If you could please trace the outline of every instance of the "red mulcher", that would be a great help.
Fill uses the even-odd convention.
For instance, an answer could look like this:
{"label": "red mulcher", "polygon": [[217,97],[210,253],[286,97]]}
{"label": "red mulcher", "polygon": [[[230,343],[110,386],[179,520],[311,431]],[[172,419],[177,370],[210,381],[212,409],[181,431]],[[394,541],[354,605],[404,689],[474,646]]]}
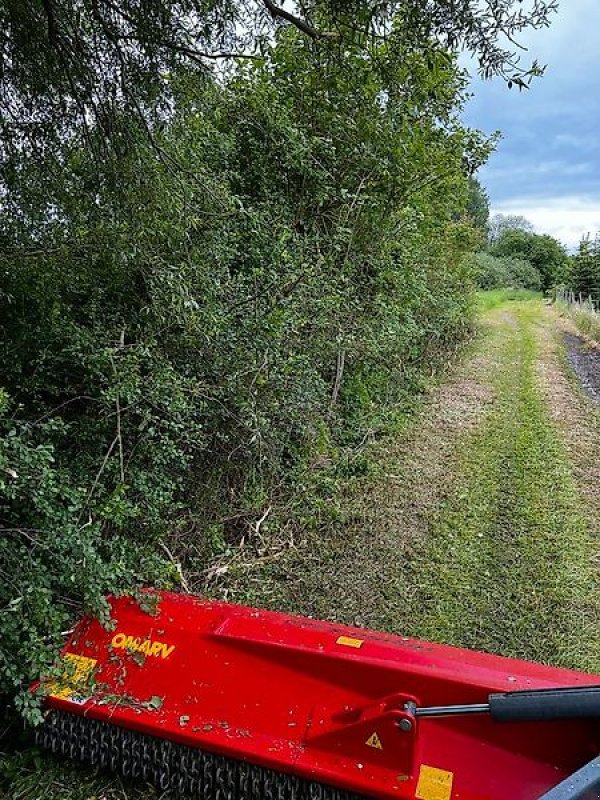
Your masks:
{"label": "red mulcher", "polygon": [[39,733],[39,742],[50,750],[116,771],[139,782],[148,781],[208,800],[346,800],[353,798],[444,800],[556,800],[600,797],[600,677],[433,644],[422,641],[170,593],[157,593],[154,613],[145,613],[132,599],[110,599],[114,624],[110,631],[91,618],[80,621],[64,651],[65,678],[49,687],[46,720]]}

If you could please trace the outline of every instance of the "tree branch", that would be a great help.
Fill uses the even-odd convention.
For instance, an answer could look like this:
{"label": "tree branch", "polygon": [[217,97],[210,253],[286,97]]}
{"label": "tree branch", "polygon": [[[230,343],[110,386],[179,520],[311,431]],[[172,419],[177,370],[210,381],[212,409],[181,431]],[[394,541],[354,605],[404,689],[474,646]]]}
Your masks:
{"label": "tree branch", "polygon": [[47,19],[48,38],[51,45],[55,47],[59,47],[59,38],[54,11],[51,0],[42,0],[42,6]]}
{"label": "tree branch", "polygon": [[200,51],[190,47],[172,42],[168,41],[165,46],[177,52],[184,54],[200,65],[204,66],[202,59],[209,59],[213,60],[224,59],[243,59],[261,61],[265,59],[262,56],[240,52],[217,52],[213,53]]}
{"label": "tree branch", "polygon": [[339,38],[339,34],[335,32],[320,31],[301,18],[300,18],[278,6],[271,0],[261,0],[273,18],[279,18],[286,21],[314,40],[318,40],[326,38],[335,39]]}

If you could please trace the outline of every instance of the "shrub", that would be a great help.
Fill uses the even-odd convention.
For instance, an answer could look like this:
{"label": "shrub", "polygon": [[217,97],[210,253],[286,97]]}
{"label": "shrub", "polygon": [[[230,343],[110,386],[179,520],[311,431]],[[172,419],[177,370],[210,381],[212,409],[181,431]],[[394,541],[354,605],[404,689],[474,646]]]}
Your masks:
{"label": "shrub", "polygon": [[541,277],[541,287],[545,292],[564,280],[568,267],[568,258],[564,247],[555,239],[548,235],[540,235],[528,230],[509,228],[502,231],[490,249],[491,255],[501,258],[514,258],[527,261],[535,267]]}
{"label": "shrub", "polygon": [[474,264],[478,277],[478,284],[483,289],[510,288],[521,288],[540,292],[542,281],[539,271],[529,262],[525,260],[507,257],[500,258],[483,252],[474,255]]}
{"label": "shrub", "polygon": [[37,424],[18,422],[11,418],[7,397],[0,419],[0,517],[2,521],[0,540],[0,605],[1,609],[0,686],[3,692],[17,693],[17,706],[32,719],[38,719],[32,697],[20,692],[23,682],[48,670],[61,643],[63,633],[71,624],[73,611],[92,613],[106,620],[107,608],[104,596],[107,591],[121,593],[133,589],[142,577],[163,583],[169,574],[153,553],[148,543],[119,531],[130,508],[118,490],[110,498],[100,491],[104,503],[92,514],[91,494],[96,485],[84,485],[79,474],[57,459],[56,447],[51,443],[69,436],[69,427],[59,420],[47,420]]}

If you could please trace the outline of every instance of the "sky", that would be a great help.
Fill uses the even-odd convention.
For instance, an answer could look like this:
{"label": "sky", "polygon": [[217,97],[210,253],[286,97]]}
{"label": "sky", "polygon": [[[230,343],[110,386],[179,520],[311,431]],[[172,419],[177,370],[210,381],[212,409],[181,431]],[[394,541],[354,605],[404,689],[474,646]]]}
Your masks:
{"label": "sky", "polygon": [[544,78],[536,79],[528,91],[509,90],[501,78],[486,82],[476,77],[472,83],[473,98],[468,102],[464,116],[467,123],[488,133],[499,130],[504,134],[495,152],[478,175],[489,195],[492,213],[523,215],[533,223],[537,232],[555,236],[572,251],[583,235],[600,231],[600,0],[561,0],[558,14],[553,15],[551,28],[524,33],[520,40],[530,51],[523,54],[523,61],[529,63],[535,58],[548,67]]}

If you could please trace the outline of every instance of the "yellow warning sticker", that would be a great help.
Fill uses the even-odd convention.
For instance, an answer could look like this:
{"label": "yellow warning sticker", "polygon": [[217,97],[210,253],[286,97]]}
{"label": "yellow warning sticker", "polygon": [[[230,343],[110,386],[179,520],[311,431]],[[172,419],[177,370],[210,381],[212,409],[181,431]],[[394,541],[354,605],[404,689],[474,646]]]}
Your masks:
{"label": "yellow warning sticker", "polygon": [[452,794],[453,774],[454,773],[423,764],[420,768],[419,777],[415,797],[419,800],[450,800]]}
{"label": "yellow warning sticker", "polygon": [[375,748],[373,749],[383,750],[383,746],[377,732],[375,732],[366,740],[365,744],[370,747]]}
{"label": "yellow warning sticker", "polygon": [[358,649],[362,647],[364,640],[345,636],[341,636],[336,640],[336,644],[354,648]]}
{"label": "yellow warning sticker", "polygon": [[63,661],[65,665],[62,677],[57,681],[52,682],[48,687],[50,695],[56,698],[63,699],[72,699],[79,697],[89,692],[93,675],[93,671],[97,663],[96,659],[69,653],[63,655]]}

